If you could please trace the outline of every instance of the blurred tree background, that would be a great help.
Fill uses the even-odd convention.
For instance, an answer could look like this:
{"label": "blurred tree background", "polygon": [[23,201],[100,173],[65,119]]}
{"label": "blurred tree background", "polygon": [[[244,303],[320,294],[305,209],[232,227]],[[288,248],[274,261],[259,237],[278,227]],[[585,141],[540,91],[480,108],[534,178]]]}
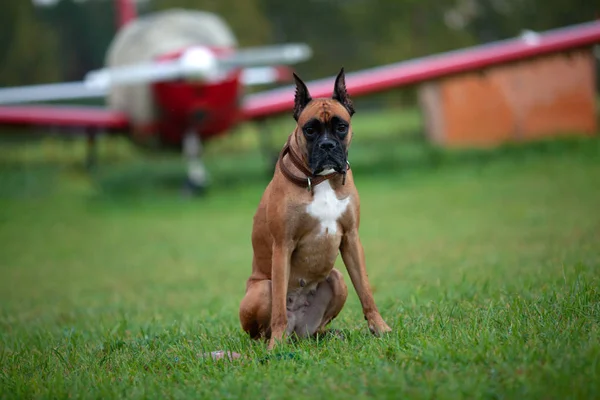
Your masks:
{"label": "blurred tree background", "polygon": [[[140,14],[171,8],[185,8],[212,11],[221,15],[230,25],[242,46],[261,45],[288,42],[306,42],[314,49],[314,58],[296,67],[303,78],[310,79],[333,75],[342,65],[351,71],[515,36],[525,29],[540,31],[595,19],[600,16],[600,4],[587,0],[313,0],[302,1],[260,0],[146,0],[137,2]],[[30,0],[8,0],[3,3],[0,15],[0,86],[9,86],[81,79],[88,70],[103,66],[105,52],[115,32],[115,10],[112,0],[36,0],[36,5]]]}

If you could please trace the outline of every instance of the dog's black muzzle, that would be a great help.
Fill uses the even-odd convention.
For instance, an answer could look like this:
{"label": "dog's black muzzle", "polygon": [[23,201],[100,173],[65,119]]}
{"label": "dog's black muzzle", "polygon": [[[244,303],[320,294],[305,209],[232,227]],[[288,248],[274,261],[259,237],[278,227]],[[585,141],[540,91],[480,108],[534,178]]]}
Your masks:
{"label": "dog's black muzzle", "polygon": [[309,159],[309,166],[314,176],[325,170],[332,169],[339,173],[345,173],[347,166],[347,159],[346,150],[339,140],[328,135],[325,135],[314,143]]}

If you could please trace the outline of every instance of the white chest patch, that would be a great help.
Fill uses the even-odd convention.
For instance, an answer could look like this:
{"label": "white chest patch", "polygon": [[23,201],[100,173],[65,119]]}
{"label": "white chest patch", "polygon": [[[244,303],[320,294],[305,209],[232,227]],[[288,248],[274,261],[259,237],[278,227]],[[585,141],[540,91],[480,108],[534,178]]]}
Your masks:
{"label": "white chest patch", "polygon": [[313,188],[313,200],[307,207],[307,213],[320,221],[321,229],[321,234],[335,234],[337,231],[337,221],[346,210],[350,202],[350,198],[338,199],[328,180],[327,180]]}

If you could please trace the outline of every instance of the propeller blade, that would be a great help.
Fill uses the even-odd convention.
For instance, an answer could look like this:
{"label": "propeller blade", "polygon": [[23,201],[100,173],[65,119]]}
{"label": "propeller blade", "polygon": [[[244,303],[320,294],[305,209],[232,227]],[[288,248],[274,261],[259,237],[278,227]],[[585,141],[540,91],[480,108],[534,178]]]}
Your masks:
{"label": "propeller blade", "polygon": [[85,77],[85,82],[88,87],[100,89],[107,89],[112,86],[137,84],[161,81],[174,79],[180,76],[182,70],[177,62],[162,62],[156,63],[138,64],[114,68],[106,68],[89,72]]}
{"label": "propeller blade", "polygon": [[312,54],[310,47],[304,44],[289,44],[285,45],[260,47],[239,50],[226,56],[218,57],[208,49],[203,47],[194,47],[185,51],[179,59],[170,61],[152,62],[100,69],[87,74],[85,80],[87,86],[94,89],[107,89],[111,86],[150,83],[183,78],[210,81],[218,80],[232,69],[276,65],[289,65],[308,59]]}
{"label": "propeller blade", "polygon": [[219,68],[218,63],[213,53],[205,48],[198,47],[187,49],[180,58],[172,61],[149,62],[118,67],[111,67],[93,71],[87,74],[85,80],[86,84],[92,88],[106,88],[118,85],[125,85],[149,83],[165,81],[181,78],[189,78],[205,80],[210,80],[218,78],[219,74]]}
{"label": "propeller blade", "polygon": [[240,67],[252,67],[272,65],[288,65],[293,64],[307,60],[312,56],[312,50],[307,44],[287,44],[282,45],[258,47],[238,50],[234,53],[223,57],[218,60],[222,66],[231,68]]}

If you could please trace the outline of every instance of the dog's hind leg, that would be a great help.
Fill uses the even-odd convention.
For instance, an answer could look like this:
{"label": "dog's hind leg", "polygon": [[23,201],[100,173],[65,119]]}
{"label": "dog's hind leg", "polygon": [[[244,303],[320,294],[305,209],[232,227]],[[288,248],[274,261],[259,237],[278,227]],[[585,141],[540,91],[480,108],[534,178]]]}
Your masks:
{"label": "dog's hind leg", "polygon": [[334,268],[326,280],[326,282],[331,288],[333,294],[330,302],[329,302],[322,319],[320,325],[317,329],[317,332],[322,331],[326,325],[330,323],[339,313],[342,309],[346,301],[348,293],[347,287],[344,281],[343,276],[340,271]]}
{"label": "dog's hind leg", "polygon": [[249,285],[245,295],[240,305],[239,316],[242,327],[253,339],[265,338],[269,338],[271,334],[270,323],[271,325],[271,309],[272,295],[271,280],[260,280],[254,282]]}

